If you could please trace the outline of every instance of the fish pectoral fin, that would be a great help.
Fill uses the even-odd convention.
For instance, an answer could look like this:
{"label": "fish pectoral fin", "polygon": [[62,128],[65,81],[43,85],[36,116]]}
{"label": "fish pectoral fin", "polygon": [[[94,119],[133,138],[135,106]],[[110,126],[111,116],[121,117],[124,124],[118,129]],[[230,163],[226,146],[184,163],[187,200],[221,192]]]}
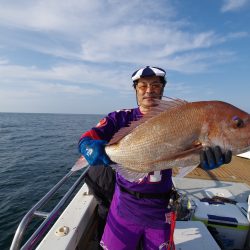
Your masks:
{"label": "fish pectoral fin", "polygon": [[135,182],[139,181],[148,175],[148,173],[145,173],[137,172],[129,170],[118,164],[114,165],[112,165],[112,168],[116,170],[118,173],[119,174],[127,180],[131,182]]}
{"label": "fish pectoral fin", "polygon": [[191,172],[198,166],[199,166],[199,164],[197,165],[198,164],[190,166],[178,168],[179,172],[178,173],[175,177],[183,178],[184,177]]}
{"label": "fish pectoral fin", "polygon": [[196,153],[198,153],[202,148],[202,143],[196,140],[197,141],[193,141],[190,147],[185,150],[182,151],[176,154],[175,154],[174,158],[184,157],[191,154]]}
{"label": "fish pectoral fin", "polygon": [[[200,141],[196,140],[192,142],[192,147],[184,151],[177,155],[177,157],[184,157],[190,155],[188,154],[197,153],[202,149],[202,143]],[[182,178],[184,177],[195,169],[200,164],[194,164],[194,165],[183,167],[178,168],[178,175],[177,173],[176,177]]]}
{"label": "fish pectoral fin", "polygon": [[152,165],[156,164],[160,162],[169,161],[173,161],[179,158],[183,158],[187,157],[187,156],[192,154],[197,153],[202,149],[202,145],[201,143],[197,141],[196,143],[196,141],[192,143],[191,147],[183,151],[176,153],[172,155],[166,154],[168,155],[164,156],[161,158],[147,163],[147,165]]}

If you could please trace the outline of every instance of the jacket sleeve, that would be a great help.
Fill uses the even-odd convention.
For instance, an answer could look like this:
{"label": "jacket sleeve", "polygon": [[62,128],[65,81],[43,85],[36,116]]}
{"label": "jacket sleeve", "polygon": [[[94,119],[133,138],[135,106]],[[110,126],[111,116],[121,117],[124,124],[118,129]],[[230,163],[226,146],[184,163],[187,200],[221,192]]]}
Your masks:
{"label": "jacket sleeve", "polygon": [[79,145],[81,142],[81,141],[88,137],[94,140],[104,140],[108,142],[110,141],[110,140],[116,132],[117,131],[116,126],[117,128],[116,121],[109,113],[109,115],[105,117],[101,120],[99,122],[96,126],[82,134],[79,141]]}
{"label": "jacket sleeve", "polygon": [[134,120],[133,117],[131,110],[120,110],[108,114],[108,115],[101,120],[100,120],[98,124],[90,130],[84,133],[80,138],[79,143],[85,138],[88,137],[94,140],[104,140],[108,142],[111,140],[114,135],[119,129],[128,125],[130,121]]}

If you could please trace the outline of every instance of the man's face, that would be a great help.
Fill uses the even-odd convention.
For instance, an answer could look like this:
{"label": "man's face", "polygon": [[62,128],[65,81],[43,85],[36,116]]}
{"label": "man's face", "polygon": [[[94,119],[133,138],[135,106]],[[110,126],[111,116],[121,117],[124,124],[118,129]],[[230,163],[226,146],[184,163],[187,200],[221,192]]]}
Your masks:
{"label": "man's face", "polygon": [[142,112],[145,112],[152,107],[156,105],[156,103],[153,99],[160,99],[163,93],[163,85],[160,79],[161,78],[157,76],[153,76],[151,77],[141,77],[138,81],[137,86],[136,84],[137,100],[139,105]]}

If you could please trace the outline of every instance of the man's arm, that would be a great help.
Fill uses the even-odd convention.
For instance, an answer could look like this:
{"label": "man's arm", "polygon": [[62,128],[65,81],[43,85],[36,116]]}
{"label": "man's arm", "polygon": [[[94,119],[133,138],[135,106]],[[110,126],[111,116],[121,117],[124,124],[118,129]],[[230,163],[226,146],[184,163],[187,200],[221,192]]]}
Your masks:
{"label": "man's arm", "polygon": [[114,127],[113,122],[109,117],[105,117],[93,128],[90,130],[84,133],[81,137],[78,144],[79,152],[83,155],[90,165],[99,165],[103,164],[108,166],[111,162],[105,151],[105,146],[108,142],[114,133]]}

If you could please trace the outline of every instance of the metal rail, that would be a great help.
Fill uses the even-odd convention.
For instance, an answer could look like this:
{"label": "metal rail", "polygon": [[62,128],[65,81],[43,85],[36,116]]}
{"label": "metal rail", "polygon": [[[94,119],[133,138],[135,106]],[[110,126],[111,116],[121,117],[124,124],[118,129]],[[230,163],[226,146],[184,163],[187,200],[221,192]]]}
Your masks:
{"label": "metal rail", "polygon": [[49,227],[55,220],[58,216],[61,209],[65,204],[79,185],[84,178],[90,166],[87,166],[81,175],[75,182],[65,195],[61,199],[58,203],[50,213],[39,211],[53,196],[57,191],[75,171],[71,171],[66,174],[48,193],[33,206],[23,218],[19,225],[17,229],[11,245],[10,250],[19,250],[25,232],[32,219],[36,216],[41,217],[45,219],[42,223],[26,242],[21,249],[23,250],[30,249],[34,249],[34,247],[39,241],[43,236]]}

